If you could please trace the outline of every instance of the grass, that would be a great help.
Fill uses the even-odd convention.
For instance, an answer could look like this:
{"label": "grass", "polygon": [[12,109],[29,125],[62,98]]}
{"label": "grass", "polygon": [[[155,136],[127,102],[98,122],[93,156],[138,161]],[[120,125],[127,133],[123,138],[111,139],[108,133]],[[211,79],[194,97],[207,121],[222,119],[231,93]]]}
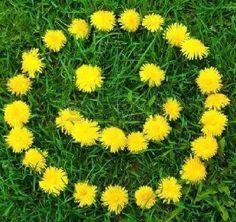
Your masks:
{"label": "grass", "polygon": [[[236,107],[235,42],[236,29],[235,18],[236,5],[234,1],[220,0],[211,1],[203,0],[165,0],[161,1],[147,0],[124,0],[120,1],[104,0],[83,0],[79,1],[71,0],[32,1],[22,0],[1,0],[0,5],[0,62],[1,78],[0,89],[1,97],[0,102],[1,110],[5,104],[17,99],[7,92],[5,84],[9,77],[20,72],[21,52],[32,47],[38,47],[45,57],[46,70],[35,79],[30,93],[22,98],[30,104],[33,116],[28,125],[35,135],[34,145],[49,152],[48,163],[65,169],[69,175],[70,183],[66,191],[58,197],[47,196],[38,187],[39,176],[30,172],[21,165],[22,155],[13,154],[6,146],[3,139],[9,130],[0,115],[0,132],[2,136],[0,143],[0,221],[117,221],[124,222],[143,221],[147,222],[162,221],[235,221],[236,216],[235,203],[236,194],[235,190],[236,162],[235,149],[236,145],[235,122]],[[147,184],[155,188],[160,178],[170,175],[178,177],[180,168],[186,156],[190,155],[190,141],[200,135],[199,119],[203,111],[203,98],[196,86],[195,79],[200,69],[208,65],[216,66],[223,75],[223,91],[231,98],[231,104],[225,111],[229,119],[229,124],[224,134],[219,140],[220,149],[217,156],[206,163],[208,172],[206,181],[197,185],[184,185],[182,200],[177,205],[167,205],[159,201],[151,210],[143,211],[136,207],[133,196],[138,186]],[[209,57],[201,61],[187,61],[178,50],[167,45],[160,33],[152,34],[140,29],[135,35],[124,32],[117,27],[110,33],[100,33],[94,30],[87,41],[80,42],[68,36],[68,43],[59,54],[49,53],[42,44],[41,38],[46,29],[55,28],[64,30],[68,34],[66,26],[73,18],[80,17],[88,19],[90,14],[100,8],[114,10],[118,15],[124,8],[135,7],[142,15],[155,10],[166,18],[166,25],[178,21],[187,25],[192,35],[202,40],[210,49]],[[111,154],[99,145],[87,149],[81,148],[56,128],[54,122],[58,109],[66,107],[77,108],[87,117],[97,120],[102,127],[116,125],[128,132],[141,129],[143,123],[148,115],[161,112],[161,105],[168,96],[174,96],[180,100],[184,108],[180,119],[172,124],[173,130],[167,140],[162,143],[150,144],[148,151],[138,155],[122,152],[116,155]],[[129,189],[130,202],[120,216],[111,215],[101,206],[99,200],[92,208],[80,208],[72,201],[73,183],[86,179],[99,187],[99,196],[106,185],[117,183],[125,186]],[[104,69],[105,84],[98,92],[91,94],[80,93],[74,86],[74,69],[83,63],[92,63],[100,66]],[[158,88],[151,89],[141,83],[137,74],[140,66],[145,61],[156,62],[167,70],[166,81]]]}

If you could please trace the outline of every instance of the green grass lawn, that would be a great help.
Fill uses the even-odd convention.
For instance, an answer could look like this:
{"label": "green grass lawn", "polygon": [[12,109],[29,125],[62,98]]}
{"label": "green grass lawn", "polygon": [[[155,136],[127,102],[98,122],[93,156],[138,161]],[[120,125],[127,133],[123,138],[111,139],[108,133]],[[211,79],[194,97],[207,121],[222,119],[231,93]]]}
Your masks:
{"label": "green grass lawn", "polygon": [[[1,221],[120,221],[124,222],[143,221],[148,222],[165,221],[193,221],[204,222],[236,221],[236,192],[235,188],[236,168],[236,64],[235,38],[236,34],[236,3],[232,0],[165,0],[161,1],[151,0],[123,0],[119,1],[105,0],[44,0],[1,0],[0,5],[0,70],[1,74],[0,91],[1,95],[0,104],[1,112],[4,105],[18,99],[7,92],[6,85],[8,78],[20,72],[22,52],[33,47],[38,47],[43,55],[46,69],[33,80],[32,90],[22,99],[30,105],[33,116],[27,126],[33,131],[35,138],[34,145],[49,152],[47,163],[65,169],[69,177],[69,186],[58,198],[42,193],[38,186],[40,176],[23,167],[21,163],[23,155],[14,153],[5,146],[4,137],[10,129],[3,120],[3,111],[0,116],[0,131],[1,135],[0,148],[0,217]],[[186,157],[190,155],[190,142],[200,135],[199,119],[204,110],[203,103],[205,98],[197,87],[195,80],[200,69],[208,66],[216,66],[222,74],[224,86],[222,92],[230,97],[231,105],[224,110],[229,119],[229,124],[222,137],[218,139],[220,147],[218,155],[206,162],[208,175],[205,182],[195,185],[183,185],[183,196],[178,204],[163,204],[159,198],[157,204],[149,210],[141,210],[134,203],[134,192],[140,185],[149,185],[155,188],[160,178],[171,175],[179,178],[179,171]],[[173,129],[168,139],[160,143],[151,143],[147,151],[136,155],[126,152],[113,155],[99,145],[88,148],[80,148],[79,144],[74,143],[70,137],[63,134],[55,127],[55,118],[59,109],[69,107],[79,109],[84,116],[98,121],[102,127],[114,125],[120,127],[127,133],[136,130],[141,130],[145,120],[150,114],[160,113],[163,102],[170,96],[176,97],[184,107],[180,119],[170,125]],[[67,26],[73,18],[81,17],[88,20],[91,13],[98,9],[114,10],[117,16],[126,8],[136,8],[143,16],[149,12],[157,12],[166,18],[166,25],[177,22],[187,25],[192,35],[202,40],[211,49],[208,58],[200,61],[188,61],[180,53],[179,49],[170,47],[165,41],[160,32],[153,34],[141,29],[133,35],[123,31],[117,26],[111,33],[103,33],[93,30],[86,41],[77,41],[68,33]],[[97,201],[93,207],[79,208],[73,199],[73,184],[80,180],[87,180],[99,187],[98,200],[105,187],[110,184],[119,184],[128,188],[130,200],[128,205],[118,217],[110,213]],[[103,67],[105,79],[103,87],[95,93],[89,94],[81,93],[74,86],[74,70],[83,63],[89,63]],[[159,88],[149,88],[140,81],[138,74],[140,66],[146,61],[160,64],[167,72],[165,82]],[[44,46],[41,39],[46,29],[63,29],[68,38],[68,44],[58,53],[50,53]]]}

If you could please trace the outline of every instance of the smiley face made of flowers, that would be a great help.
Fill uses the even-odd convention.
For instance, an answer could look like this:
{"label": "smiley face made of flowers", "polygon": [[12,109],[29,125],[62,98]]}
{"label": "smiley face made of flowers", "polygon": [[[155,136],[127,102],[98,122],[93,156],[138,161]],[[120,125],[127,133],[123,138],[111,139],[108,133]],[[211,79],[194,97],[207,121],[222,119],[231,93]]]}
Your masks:
{"label": "smiley face made of flowers", "polygon": [[[98,122],[88,119],[81,115],[79,111],[68,108],[60,110],[54,124],[83,147],[88,147],[100,142],[104,148],[113,153],[122,152],[125,148],[132,153],[138,153],[146,150],[150,141],[161,141],[166,139],[171,131],[169,122],[177,120],[180,115],[182,107],[179,101],[174,98],[168,98],[163,107],[163,114],[157,114],[148,117],[143,125],[143,130],[139,132],[130,132],[128,135],[115,125],[101,130]],[[180,172],[181,179],[187,183],[197,183],[205,179],[207,173],[204,162],[216,155],[218,147],[217,138],[222,134],[227,123],[227,117],[220,111],[231,102],[227,96],[219,92],[222,87],[222,76],[215,67],[208,67],[200,70],[196,82],[202,94],[207,96],[204,105],[205,111],[200,118],[200,123],[202,127],[202,136],[192,139],[191,146],[192,155],[187,157]],[[25,126],[31,117],[31,111],[29,105],[21,100],[17,100],[4,106],[4,119],[11,129],[5,139],[7,145],[15,153],[24,152],[23,165],[42,175],[39,186],[44,192],[54,195],[59,195],[66,187],[69,182],[67,174],[64,169],[51,166],[46,163],[47,152],[33,146],[34,137],[32,132]],[[149,209],[154,206],[158,197],[168,204],[178,202],[181,197],[182,184],[173,175],[161,179],[156,188],[145,185],[141,185],[135,192],[134,196],[135,202],[141,209]],[[185,25],[178,23],[173,23],[164,30],[164,38],[171,46],[179,48],[181,53],[189,60],[202,59],[208,55],[208,49],[199,39],[192,38]],[[32,81],[36,74],[42,72],[45,66],[37,48],[22,53],[22,73],[10,78],[7,83],[7,88],[9,92],[18,96],[24,95],[32,88]],[[127,9],[120,16],[118,21],[122,30],[132,33],[138,30],[141,25],[149,32],[158,32],[163,29],[164,18],[158,14],[147,14],[141,22],[141,15],[134,9]],[[75,85],[82,93],[91,93],[102,86],[104,81],[102,68],[88,64],[83,64],[75,70]],[[102,193],[100,198],[101,204],[111,212],[120,213],[129,201],[128,189],[118,184],[110,184]],[[92,206],[97,199],[99,188],[88,181],[78,181],[74,186],[74,192],[73,196],[79,207]],[[158,87],[165,78],[165,72],[158,64],[146,63],[140,67],[139,75],[141,80],[150,87]],[[117,22],[113,11],[95,11],[91,16],[91,25],[101,32],[111,32]],[[53,52],[57,52],[61,50],[68,40],[62,30],[47,30],[42,39],[46,47]],[[77,18],[68,27],[68,31],[78,40],[86,39],[91,31],[89,23],[83,19]]]}

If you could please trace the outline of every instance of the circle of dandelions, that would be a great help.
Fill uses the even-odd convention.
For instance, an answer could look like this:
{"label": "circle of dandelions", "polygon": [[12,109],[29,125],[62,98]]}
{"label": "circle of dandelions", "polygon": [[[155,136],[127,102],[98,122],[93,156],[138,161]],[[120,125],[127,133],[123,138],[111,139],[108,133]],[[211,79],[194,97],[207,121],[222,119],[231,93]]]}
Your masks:
{"label": "circle of dandelions", "polygon": [[[163,115],[158,114],[148,117],[141,132],[133,132],[126,136],[122,129],[114,126],[101,130],[97,122],[83,117],[78,111],[68,108],[60,110],[56,122],[57,127],[61,128],[64,133],[70,135],[83,146],[90,146],[99,141],[113,153],[123,150],[127,147],[130,152],[137,153],[147,149],[149,141],[163,141],[172,130],[168,122],[178,120],[182,108],[179,102],[174,98],[168,98],[163,105]],[[221,135],[227,123],[227,117],[220,111],[231,102],[227,96],[219,92],[222,87],[222,76],[216,68],[208,67],[199,71],[196,82],[203,95],[207,95],[204,105],[205,111],[200,119],[202,135],[191,142],[191,150],[193,154],[185,160],[180,172],[181,178],[188,183],[198,183],[205,179],[206,173],[205,161],[211,158],[217,153],[218,145],[216,137]],[[4,119],[11,129],[5,139],[7,146],[11,148],[13,152],[18,153],[25,151],[22,164],[38,173],[43,173],[38,185],[44,192],[58,196],[66,187],[69,181],[67,174],[62,168],[51,166],[46,163],[47,152],[33,146],[34,135],[26,126],[31,116],[31,111],[29,106],[20,99],[4,106]],[[180,199],[182,186],[175,177],[169,176],[161,179],[156,189],[146,185],[142,185],[135,191],[134,198],[137,206],[143,209],[149,209],[154,206],[158,197],[168,203],[176,203]],[[10,78],[7,83],[7,88],[9,92],[18,96],[24,96],[32,87],[32,80],[37,74],[42,72],[45,66],[37,48],[22,53],[22,73]],[[184,24],[175,23],[168,26],[164,31],[164,38],[171,46],[180,48],[181,53],[189,60],[202,59],[208,55],[208,48],[199,40],[191,36]],[[139,13],[134,9],[127,9],[120,16],[118,21],[124,31],[135,32],[141,26],[150,32],[156,32],[161,31],[164,24],[164,18],[158,14],[151,13],[145,16],[142,21]],[[101,67],[84,64],[76,69],[76,88],[85,93],[91,93],[102,86],[104,80]],[[120,213],[128,203],[129,197],[128,192],[124,186],[111,184],[102,192],[101,199],[102,205],[108,208],[109,212]],[[79,181],[75,184],[73,197],[80,207],[90,206],[95,203],[98,189],[99,188],[88,181]],[[165,72],[159,65],[151,63],[141,65],[139,75],[141,80],[150,87],[158,87],[165,78]],[[116,24],[115,12],[101,10],[91,14],[91,25],[101,32],[111,32]],[[62,30],[47,30],[43,38],[44,45],[52,52],[59,52],[67,42],[66,36]],[[78,40],[86,39],[91,31],[89,23],[83,19],[79,18],[73,20],[67,30]]]}

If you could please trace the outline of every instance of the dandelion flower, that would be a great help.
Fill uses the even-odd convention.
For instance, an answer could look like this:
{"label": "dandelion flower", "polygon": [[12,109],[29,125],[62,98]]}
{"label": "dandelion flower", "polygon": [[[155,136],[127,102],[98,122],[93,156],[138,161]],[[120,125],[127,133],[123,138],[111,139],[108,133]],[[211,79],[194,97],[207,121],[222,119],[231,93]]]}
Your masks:
{"label": "dandelion flower", "polygon": [[64,35],[63,31],[59,30],[47,30],[45,35],[43,37],[43,41],[46,47],[51,50],[55,52],[59,52],[60,50],[65,44],[67,40],[65,35]]}
{"label": "dandelion flower", "polygon": [[202,59],[208,55],[208,47],[205,46],[201,41],[197,39],[189,38],[182,42],[181,47],[181,51],[186,58],[190,60],[198,59]]}
{"label": "dandelion flower", "polygon": [[31,80],[22,74],[19,74],[9,79],[7,83],[7,87],[8,91],[12,93],[12,94],[19,95],[25,95],[31,88]]}
{"label": "dandelion flower", "polygon": [[30,148],[33,142],[33,135],[31,131],[24,127],[14,127],[14,129],[13,127],[7,136],[6,136],[5,140],[7,145],[11,148],[12,148],[13,152],[18,153],[19,153]]}
{"label": "dandelion flower", "polygon": [[95,203],[95,198],[97,190],[97,187],[92,185],[88,184],[88,182],[79,182],[75,184],[75,190],[73,195],[76,202],[78,202],[80,207],[89,206],[90,206]]}
{"label": "dandelion flower", "polygon": [[181,178],[187,181],[187,183],[194,183],[199,182],[205,179],[206,175],[206,169],[204,165],[200,160],[198,157],[191,157],[187,159],[182,167],[182,168],[181,172],[180,170]]}
{"label": "dandelion flower", "polygon": [[168,42],[170,45],[178,47],[181,47],[181,45],[185,40],[189,38],[189,34],[187,30],[187,27],[182,24],[178,23],[175,23],[169,26],[168,27],[165,32],[164,37]]}
{"label": "dandelion flower", "polygon": [[174,120],[178,119],[180,115],[180,110],[181,112],[182,108],[180,104],[177,100],[173,98],[169,98],[163,106],[163,107],[165,114],[169,119],[170,120]]}
{"label": "dandelion flower", "polygon": [[144,27],[149,31],[151,32],[155,32],[161,29],[161,27],[164,23],[164,18],[161,16],[157,14],[151,13],[153,14],[146,15],[143,20],[142,25]]}
{"label": "dandelion flower", "polygon": [[228,97],[226,95],[219,93],[215,93],[217,94],[212,94],[208,96],[205,102],[205,108],[212,109],[218,109],[218,110],[225,107],[225,106],[229,105],[230,101]]}
{"label": "dandelion flower", "polygon": [[96,140],[98,140],[100,135],[99,131],[100,129],[97,122],[84,119],[77,123],[75,123],[71,131],[71,134],[73,138],[75,141],[80,143],[82,147],[83,146],[90,146],[96,144]]}
{"label": "dandelion flower", "polygon": [[75,36],[76,39],[83,39],[87,38],[87,37],[89,33],[89,26],[87,22],[85,20],[81,19],[74,19],[70,25],[69,24],[68,30],[71,34]]}
{"label": "dandelion flower", "polygon": [[97,66],[87,65],[81,65],[76,71],[76,85],[78,89],[84,92],[88,92],[89,93],[94,91],[102,86],[103,81],[101,69]]}
{"label": "dandelion flower", "polygon": [[150,87],[156,86],[160,86],[162,81],[164,80],[165,76],[165,71],[164,71],[158,66],[154,64],[151,63],[145,64],[141,67],[139,74],[142,82],[147,82]]}
{"label": "dandelion flower", "polygon": [[170,203],[172,200],[174,203],[178,202],[181,196],[181,188],[182,188],[180,184],[178,184],[177,179],[173,177],[166,177],[168,178],[163,178],[159,184],[157,191],[156,191],[158,196],[162,199],[163,199],[163,203],[164,202]]}
{"label": "dandelion flower", "polygon": [[136,189],[135,195],[135,199],[137,206],[138,206],[143,209],[149,209],[154,205],[156,201],[156,197],[155,193],[151,187],[147,186],[141,186],[137,191]]}
{"label": "dandelion flower", "polygon": [[46,168],[45,172],[44,172],[42,177],[40,181],[39,182],[39,187],[45,192],[57,196],[65,189],[67,184],[68,184],[68,178],[66,172],[65,172],[60,168],[58,168],[50,166],[51,167]]}
{"label": "dandelion flower", "polygon": [[41,73],[44,66],[44,65],[41,58],[39,56],[38,49],[37,49],[34,48],[29,51],[23,53],[22,56],[22,66],[21,68],[23,73],[28,73],[28,74],[30,78],[34,78],[36,74],[36,72]]}
{"label": "dandelion flower", "polygon": [[115,22],[115,17],[114,12],[110,11],[99,10],[99,11],[94,12],[91,16],[91,24],[100,31],[104,31],[108,32],[112,30],[114,28]]}
{"label": "dandelion flower", "polygon": [[80,122],[83,118],[78,111],[77,111],[71,109],[67,108],[59,111],[58,117],[56,119],[56,125],[57,127],[62,129],[66,134],[71,133],[72,127],[73,129],[74,124]]}
{"label": "dandelion flower", "polygon": [[23,159],[22,164],[26,167],[28,167],[36,171],[37,172],[42,172],[46,167],[46,162],[45,157],[47,156],[47,152],[44,152],[40,150],[35,148],[32,148],[27,151],[26,152]]}
{"label": "dandelion flower", "polygon": [[135,32],[138,28],[140,24],[140,16],[138,12],[137,13],[135,9],[126,9],[121,15],[119,19],[119,22],[122,28],[123,29],[129,32]]}
{"label": "dandelion flower", "polygon": [[200,71],[199,75],[196,80],[198,86],[203,94],[215,93],[219,91],[220,90],[222,86],[222,82],[220,73],[219,72],[216,68],[212,67],[208,68],[206,68]]}
{"label": "dandelion flower", "polygon": [[102,131],[100,141],[101,139],[102,144],[105,148],[110,149],[110,152],[115,153],[119,151],[120,150],[124,150],[124,149],[126,145],[127,139],[123,131],[120,129],[116,127],[110,127],[108,128],[107,128]]}
{"label": "dandelion flower", "polygon": [[171,130],[171,126],[170,128],[168,121],[167,123],[167,119],[160,115],[154,115],[156,116],[152,116],[147,119],[144,125],[144,133],[149,140],[160,141],[164,140],[169,134]]}
{"label": "dandelion flower", "polygon": [[102,194],[101,200],[103,205],[108,207],[109,212],[114,212],[115,214],[119,214],[128,203],[128,194],[127,190],[123,187],[116,185],[115,186],[109,185]]}
{"label": "dandelion flower", "polygon": [[202,131],[204,133],[207,135],[218,136],[220,136],[224,130],[226,125],[228,121],[227,116],[220,112],[215,110],[208,110],[210,111],[205,111],[203,115],[202,116],[200,121],[203,126]]}
{"label": "dandelion flower", "polygon": [[128,150],[134,153],[136,153],[147,149],[148,147],[148,143],[143,133],[139,132],[134,132],[130,134],[129,134],[127,138],[127,144]]}
{"label": "dandelion flower", "polygon": [[21,126],[29,121],[30,115],[31,115],[29,106],[24,102],[19,100],[18,100],[6,105],[4,108],[4,119],[11,127],[20,126]]}
{"label": "dandelion flower", "polygon": [[191,144],[191,148],[195,155],[196,156],[202,158],[203,160],[207,160],[212,157],[217,153],[218,146],[217,142],[215,138],[211,136],[200,136],[200,137],[194,140]]}

